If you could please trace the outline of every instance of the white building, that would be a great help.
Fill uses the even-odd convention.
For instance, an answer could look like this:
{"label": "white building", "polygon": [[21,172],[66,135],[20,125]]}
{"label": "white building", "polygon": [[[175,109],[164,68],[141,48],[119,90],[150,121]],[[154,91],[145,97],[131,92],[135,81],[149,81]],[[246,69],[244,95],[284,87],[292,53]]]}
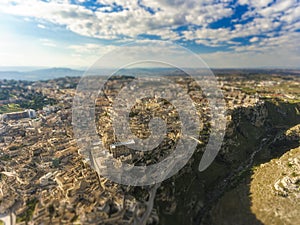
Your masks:
{"label": "white building", "polygon": [[25,111],[29,112],[28,113],[28,117],[32,119],[32,118],[36,118],[36,111],[32,109],[29,109]]}

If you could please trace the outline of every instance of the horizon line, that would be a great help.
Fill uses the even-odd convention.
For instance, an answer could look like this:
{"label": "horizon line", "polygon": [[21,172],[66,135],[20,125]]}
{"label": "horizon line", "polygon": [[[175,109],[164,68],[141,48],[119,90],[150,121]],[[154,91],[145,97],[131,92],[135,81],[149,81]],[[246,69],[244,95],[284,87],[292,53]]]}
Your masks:
{"label": "horizon line", "polygon": [[250,67],[182,67],[178,68],[174,67],[145,67],[123,68],[114,68],[110,67],[104,68],[92,68],[81,66],[76,67],[70,66],[0,66],[0,72],[31,72],[39,70],[64,69],[68,69],[78,71],[87,72],[85,71],[102,70],[122,70],[143,69],[195,69],[200,69],[221,70],[253,70],[300,70],[300,67],[276,66],[272,66]]}

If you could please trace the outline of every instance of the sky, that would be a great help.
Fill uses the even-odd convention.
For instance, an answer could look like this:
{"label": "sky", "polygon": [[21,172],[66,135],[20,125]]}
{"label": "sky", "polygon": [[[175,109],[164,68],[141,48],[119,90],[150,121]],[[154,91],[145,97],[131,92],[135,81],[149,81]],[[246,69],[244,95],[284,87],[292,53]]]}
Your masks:
{"label": "sky", "polygon": [[[0,66],[33,66],[82,68],[90,66],[103,55],[125,44],[135,41],[171,41],[192,51],[200,57],[212,68],[247,68],[264,67],[291,68],[300,67],[300,0],[185,0],[42,0],[0,0]],[[154,52],[160,53],[160,48],[153,48]]]}

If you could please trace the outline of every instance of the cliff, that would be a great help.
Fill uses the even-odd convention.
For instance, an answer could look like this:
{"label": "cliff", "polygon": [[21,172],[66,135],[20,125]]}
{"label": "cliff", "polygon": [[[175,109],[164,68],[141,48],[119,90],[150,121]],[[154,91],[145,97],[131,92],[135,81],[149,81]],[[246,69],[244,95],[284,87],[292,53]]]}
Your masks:
{"label": "cliff", "polygon": [[[268,190],[253,184],[251,182],[256,173],[263,174],[263,177],[269,177],[272,170],[261,170],[261,165],[281,156],[299,145],[299,126],[295,126],[300,123],[300,103],[290,103],[277,100],[268,100],[251,107],[240,107],[229,112],[229,121],[223,145],[216,159],[208,169],[200,174],[197,170],[197,164],[201,158],[203,149],[199,148],[187,166],[176,176],[164,182],[158,192],[156,199],[161,224],[236,224],[262,224],[263,220],[263,216],[256,215],[259,212],[257,199],[252,199],[255,195],[263,190],[272,195]],[[272,201],[276,201],[275,197],[268,200]],[[281,216],[279,221],[286,221]],[[297,184],[299,189],[299,182],[295,180],[296,186]],[[293,173],[300,173],[299,169]],[[265,211],[265,218],[269,212]],[[271,221],[264,224],[273,224]],[[281,172],[282,168],[276,169]],[[286,224],[297,224],[293,222]],[[253,175],[254,167],[256,172]]]}

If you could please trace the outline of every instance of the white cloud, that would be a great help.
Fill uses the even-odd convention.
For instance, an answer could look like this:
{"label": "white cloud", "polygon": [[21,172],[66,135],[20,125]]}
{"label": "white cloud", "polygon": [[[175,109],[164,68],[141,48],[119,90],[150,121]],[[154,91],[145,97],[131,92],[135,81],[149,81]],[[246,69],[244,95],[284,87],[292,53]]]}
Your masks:
{"label": "white cloud", "polygon": [[275,67],[273,66],[280,67],[295,67],[299,65],[300,57],[299,53],[290,51],[283,46],[283,47],[271,50],[266,50],[262,52],[251,51],[241,52],[218,52],[207,54],[201,54],[200,56],[210,67],[225,68],[229,68],[242,67],[247,68],[268,67],[266,66]]}
{"label": "white cloud", "polygon": [[[186,40],[195,40],[199,42],[211,43],[216,46],[221,42],[228,41],[236,37],[242,37],[264,33],[271,32],[277,27],[290,25],[298,20],[300,13],[299,2],[295,0],[278,1],[274,4],[269,5],[273,0],[239,0],[239,4],[248,4],[252,9],[244,15],[244,19],[251,16],[260,15],[251,22],[243,25],[237,24],[233,30],[229,28],[221,30],[207,28],[210,23],[233,15],[233,10],[230,1],[225,0],[221,1],[213,0],[214,1],[178,0],[174,1],[168,0],[144,0],[140,1],[143,7],[139,6],[138,1],[110,0],[98,0],[99,3],[107,5],[103,8],[99,8],[95,12],[82,6],[70,4],[67,0],[56,0],[45,2],[35,0],[29,1],[15,0],[13,5],[8,1],[2,1],[0,4],[0,11],[11,14],[45,20],[60,25],[64,25],[72,31],[81,35],[109,39],[117,39],[121,37],[134,38],[141,34],[157,35],[164,39],[177,40],[183,37],[177,32],[172,29],[185,25],[199,26],[199,28],[185,32],[183,36]],[[113,10],[115,4],[122,6],[124,10],[120,12],[105,13],[105,10]],[[155,13],[154,15],[147,11],[144,7],[150,7]],[[41,29],[44,25],[38,25]],[[223,36],[227,34],[227,38]]]}
{"label": "white cloud", "polygon": [[43,29],[47,28],[42,24],[38,24],[37,27]]}
{"label": "white cloud", "polygon": [[[228,3],[224,2],[213,1],[213,4],[203,4],[206,2],[190,1],[161,1],[155,0],[151,1],[147,0],[141,1],[144,6],[152,8],[156,13],[153,15],[135,1],[107,0],[100,0],[99,3],[106,4],[105,8],[100,8],[94,12],[82,6],[69,4],[68,1],[58,1],[42,2],[37,0],[27,1],[16,0],[13,5],[8,2],[0,2],[1,11],[7,13],[29,17],[34,17],[38,19],[43,19],[57,24],[64,25],[73,32],[83,35],[109,39],[121,36],[135,37],[140,34],[156,34],[161,35],[163,39],[174,38],[178,38],[178,35],[171,30],[181,25],[193,24],[203,26],[207,26],[209,23],[230,15],[232,14],[232,9],[228,7]],[[108,9],[110,10],[114,8],[113,3],[122,6],[125,10],[118,12],[105,13],[104,11]]]}
{"label": "white cloud", "polygon": [[43,46],[53,47],[57,47],[57,46],[54,42],[54,41],[47,39],[44,38],[39,40]]}
{"label": "white cloud", "polygon": [[260,39],[258,37],[254,37],[249,40],[251,43],[256,42]]}
{"label": "white cloud", "polygon": [[260,8],[268,6],[268,4],[269,4],[274,0],[239,0],[238,2],[242,5],[249,5],[256,8]]}
{"label": "white cloud", "polygon": [[117,46],[109,45],[103,45],[91,43],[85,43],[87,44],[77,45],[70,45],[68,48],[72,50],[79,55],[93,55],[97,57],[99,57],[115,49],[116,47]]}
{"label": "white cloud", "polygon": [[[131,0],[98,0],[98,3],[107,5],[94,11],[81,5],[70,4],[70,0],[54,0],[47,2],[36,0],[27,1],[15,0],[13,5],[10,1],[0,1],[0,12],[21,16],[30,21],[38,21],[37,27],[44,29],[43,21],[64,26],[75,33],[85,36],[111,40],[115,39],[118,43],[136,39],[141,34],[160,36],[163,40],[174,40],[193,41],[197,44],[201,44],[212,47],[228,46],[239,54],[243,54],[249,59],[259,52],[265,51],[269,53],[278,49],[282,51],[294,51],[299,45],[299,37],[295,31],[300,29],[300,2],[296,0],[272,1],[274,0],[238,0],[238,5],[249,5],[249,11],[245,13],[240,21],[236,20],[231,22],[236,24],[231,27],[213,29],[209,26],[212,22],[229,17],[234,14],[234,6],[230,0],[141,0],[140,2]],[[85,57],[91,59],[88,55],[98,55],[115,47],[111,45],[99,45],[87,43],[80,45],[72,45],[66,48],[71,51],[74,57]],[[56,44],[52,41],[41,41],[42,45],[55,48]],[[185,25],[188,26],[188,30],[176,33],[175,29]],[[234,39],[243,38],[249,40],[249,44],[245,45]],[[114,12],[115,5],[122,6],[124,10]],[[214,56],[218,58],[221,54],[217,52]],[[150,12],[146,8],[151,8],[155,14]],[[75,0],[80,4],[85,0]],[[243,24],[248,18],[249,22]],[[287,50],[281,49],[282,45]]]}

